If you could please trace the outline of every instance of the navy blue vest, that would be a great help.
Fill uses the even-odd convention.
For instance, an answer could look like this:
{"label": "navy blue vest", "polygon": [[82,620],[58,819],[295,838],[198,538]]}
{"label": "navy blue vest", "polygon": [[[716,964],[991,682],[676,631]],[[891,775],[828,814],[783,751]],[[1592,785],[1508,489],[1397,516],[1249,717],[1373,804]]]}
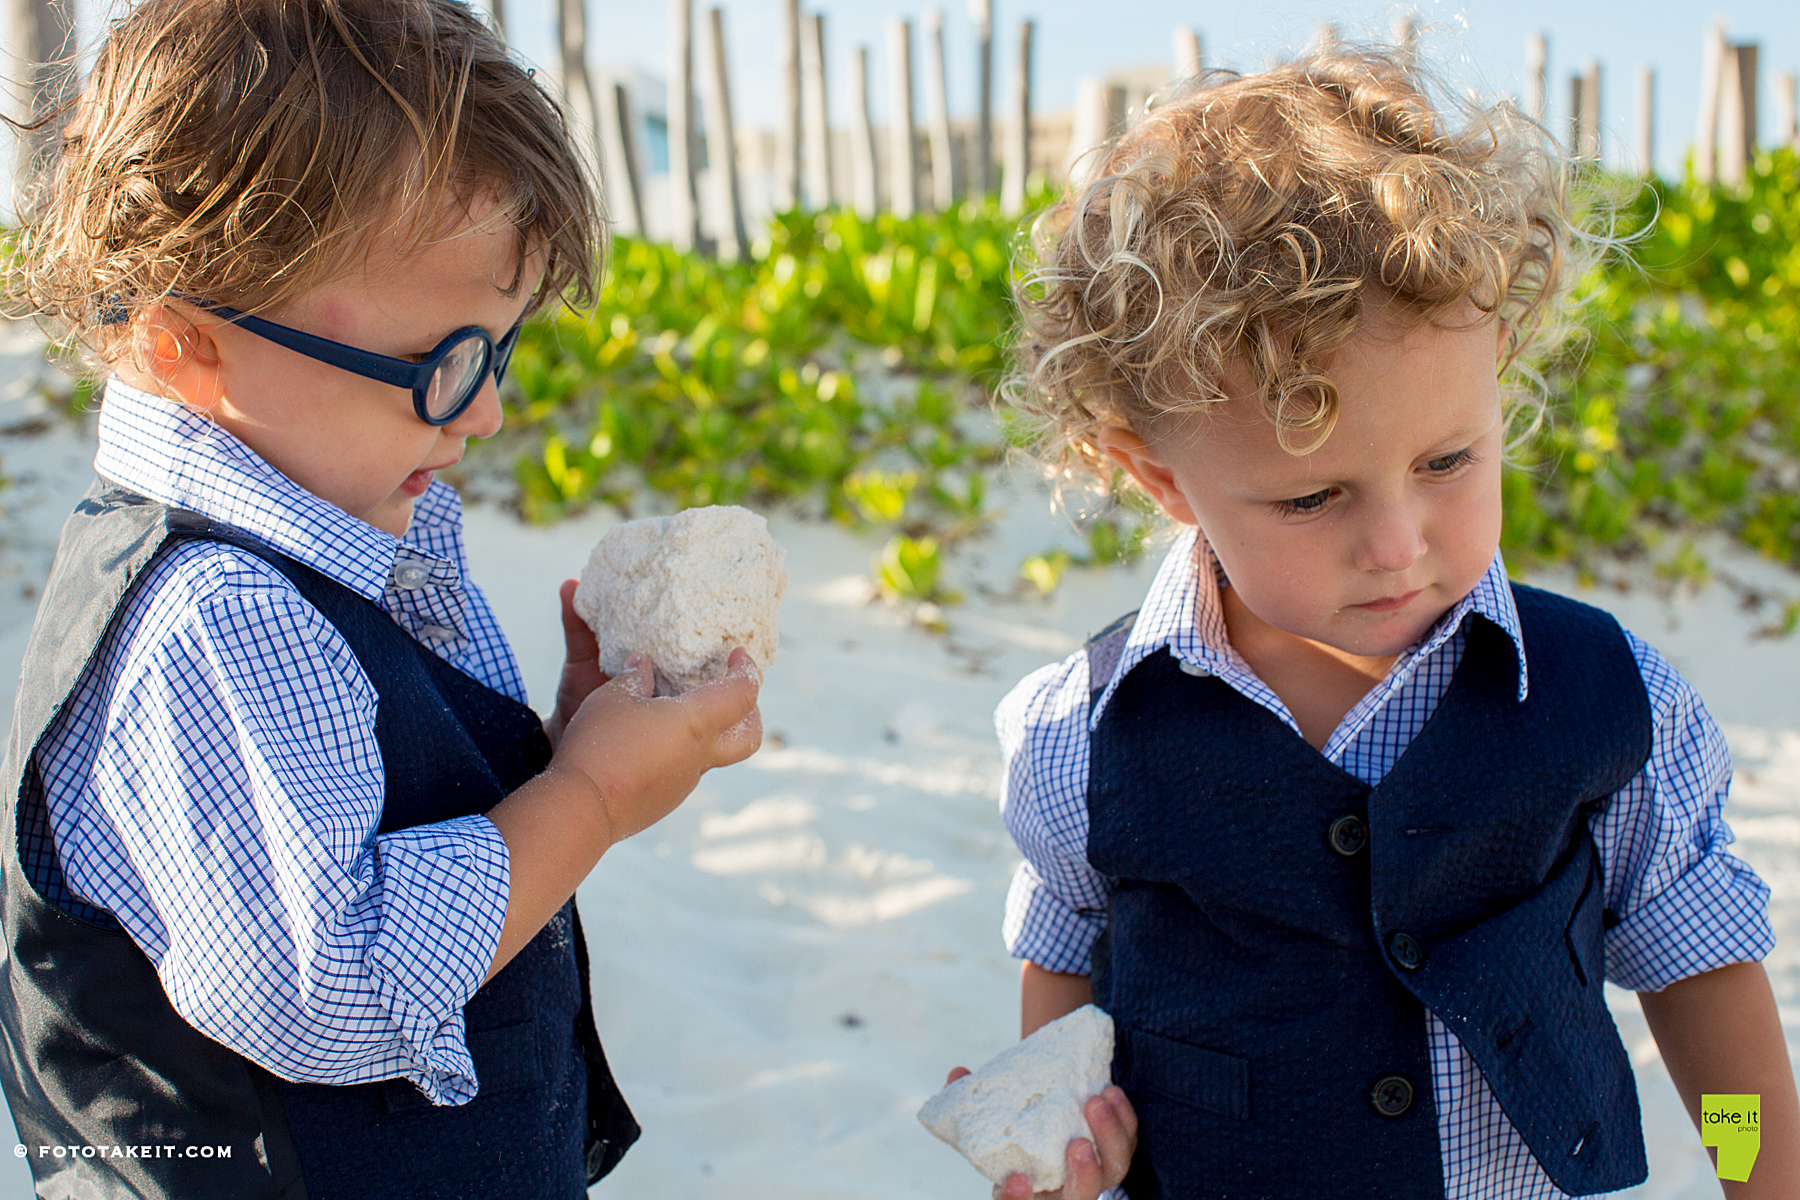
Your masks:
{"label": "navy blue vest", "polygon": [[[1576,1196],[1625,1188],[1647,1177],[1633,1073],[1602,996],[1603,880],[1587,821],[1647,760],[1652,730],[1648,699],[1627,640],[1608,614],[1549,593],[1514,585],[1530,674],[1528,699],[1517,701],[1517,657],[1506,633],[1480,615],[1468,619],[1466,653],[1436,711],[1374,790],[1330,762],[1270,712],[1217,678],[1186,675],[1165,648],[1123,678],[1095,728],[1090,755],[1088,859],[1118,883],[1094,958],[1093,996],[1118,1025],[1114,1074],[1140,1113],[1140,1144],[1126,1187],[1133,1200],[1442,1197],[1443,1181],[1423,1011],[1435,1012],[1474,1058],[1501,1106],[1555,1185]],[[1124,637],[1116,629],[1089,647],[1097,667]]]}
{"label": "navy blue vest", "polygon": [[[341,632],[380,696],[375,730],[386,772],[380,833],[482,812],[541,770],[550,756],[540,721],[529,708],[465,675],[418,644],[384,610],[335,581],[234,531],[99,482],[68,521],[32,636],[10,743],[0,849],[9,958],[0,979],[0,1024],[6,1036],[0,1078],[43,1196],[355,1198],[381,1196],[576,1200],[617,1162],[639,1131],[607,1068],[592,1020],[585,943],[572,901],[464,1007],[467,1042],[479,1082],[479,1094],[465,1106],[435,1107],[405,1079],[343,1087],[287,1083],[191,1028],[170,1006],[153,967],[116,923],[90,921],[46,900],[20,864],[18,830],[47,819],[31,753],[88,666],[125,595],[164,547],[194,537],[233,543],[271,562]],[[229,1157],[41,1157],[33,1146],[166,1146],[229,1147]]]}

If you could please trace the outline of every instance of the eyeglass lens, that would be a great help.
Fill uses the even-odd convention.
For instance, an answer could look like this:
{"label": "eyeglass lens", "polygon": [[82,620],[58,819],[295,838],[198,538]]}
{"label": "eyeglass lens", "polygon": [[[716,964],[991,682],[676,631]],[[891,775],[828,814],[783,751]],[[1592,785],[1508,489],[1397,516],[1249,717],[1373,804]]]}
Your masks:
{"label": "eyeglass lens", "polygon": [[431,379],[426,396],[426,411],[433,420],[446,419],[464,405],[465,400],[479,388],[488,369],[487,345],[479,338],[469,337],[456,344],[440,361]]}

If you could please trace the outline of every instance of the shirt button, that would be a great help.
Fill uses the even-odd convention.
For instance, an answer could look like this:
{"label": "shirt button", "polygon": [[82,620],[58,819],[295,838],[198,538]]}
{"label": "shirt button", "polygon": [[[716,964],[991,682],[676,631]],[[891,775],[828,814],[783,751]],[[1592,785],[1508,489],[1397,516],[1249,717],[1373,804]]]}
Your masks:
{"label": "shirt button", "polygon": [[1346,858],[1354,856],[1363,850],[1367,843],[1368,833],[1366,825],[1361,818],[1354,814],[1346,814],[1332,822],[1328,830],[1329,843],[1336,853]]}
{"label": "shirt button", "polygon": [[1417,970],[1423,963],[1423,951],[1418,942],[1409,934],[1401,932],[1391,936],[1388,945],[1390,955],[1395,964],[1403,970],[1409,972]]}
{"label": "shirt button", "polygon": [[430,569],[418,563],[406,563],[396,567],[393,573],[393,581],[398,588],[409,591],[418,589],[424,586],[430,575]]}
{"label": "shirt button", "polygon": [[1212,673],[1204,667],[1184,660],[1178,660],[1178,667],[1182,673],[1196,677],[1209,677]]}
{"label": "shirt button", "polygon": [[1379,1114],[1389,1118],[1399,1116],[1410,1108],[1413,1098],[1413,1086],[1404,1076],[1392,1075],[1378,1080],[1371,1089],[1370,1098],[1373,1107]]}
{"label": "shirt button", "polygon": [[422,626],[419,630],[419,636],[428,640],[441,642],[454,640],[458,635],[455,630],[441,625],[429,624]]}

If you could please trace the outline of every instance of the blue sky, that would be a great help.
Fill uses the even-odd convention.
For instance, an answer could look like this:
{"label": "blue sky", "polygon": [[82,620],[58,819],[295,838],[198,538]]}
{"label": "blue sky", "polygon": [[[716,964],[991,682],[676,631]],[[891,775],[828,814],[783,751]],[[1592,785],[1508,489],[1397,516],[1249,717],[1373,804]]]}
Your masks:
{"label": "blue sky", "polygon": [[[1716,8],[1670,0],[1602,4],[1592,0],[1421,0],[1415,6],[1427,28],[1427,53],[1452,80],[1494,93],[1520,90],[1527,35],[1538,29],[1549,35],[1550,117],[1558,129],[1566,119],[1569,75],[1593,57],[1603,68],[1602,114],[1612,152],[1635,145],[1635,77],[1640,66],[1653,66],[1658,76],[1657,162],[1665,173],[1676,169],[1694,136],[1703,32],[1713,17],[1724,17],[1732,40],[1760,42],[1765,134],[1772,119],[1767,78],[1775,71],[1800,72],[1800,7],[1791,0],[1744,0]],[[1070,105],[1081,77],[1115,68],[1170,60],[1172,29],[1185,24],[1202,33],[1208,62],[1248,68],[1308,41],[1319,23],[1333,20],[1349,31],[1385,32],[1400,5],[1374,0],[1261,0],[1205,5],[1157,0],[994,0],[998,86],[1007,87],[1017,23],[1028,16],[1037,20],[1036,103],[1046,109]],[[724,0],[738,121],[772,126],[778,106],[779,0]],[[871,97],[878,110],[885,105],[884,22],[893,14],[919,19],[932,4],[915,0],[801,0],[806,11],[824,12],[834,114],[847,114],[846,59],[858,43],[872,48]],[[589,0],[591,55],[595,62],[633,62],[663,75],[667,52],[667,9],[663,3]],[[951,106],[956,112],[973,109],[975,85],[973,31],[964,0],[943,0]],[[507,0],[511,38],[524,54],[541,62],[550,55],[552,0]],[[696,24],[708,0],[696,0]]]}

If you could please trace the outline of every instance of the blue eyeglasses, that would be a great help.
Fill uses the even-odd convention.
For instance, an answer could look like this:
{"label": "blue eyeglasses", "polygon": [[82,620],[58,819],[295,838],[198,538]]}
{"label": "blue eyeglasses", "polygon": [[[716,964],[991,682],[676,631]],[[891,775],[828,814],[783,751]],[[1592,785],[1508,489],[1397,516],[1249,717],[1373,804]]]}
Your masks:
{"label": "blue eyeglasses", "polygon": [[443,426],[453,421],[472,404],[491,369],[497,387],[503,377],[522,324],[517,324],[496,344],[487,331],[477,326],[466,326],[445,336],[429,354],[417,362],[373,353],[287,327],[222,305],[189,299],[189,302],[227,319],[247,331],[310,358],[392,386],[411,389],[416,416],[428,425]]}

